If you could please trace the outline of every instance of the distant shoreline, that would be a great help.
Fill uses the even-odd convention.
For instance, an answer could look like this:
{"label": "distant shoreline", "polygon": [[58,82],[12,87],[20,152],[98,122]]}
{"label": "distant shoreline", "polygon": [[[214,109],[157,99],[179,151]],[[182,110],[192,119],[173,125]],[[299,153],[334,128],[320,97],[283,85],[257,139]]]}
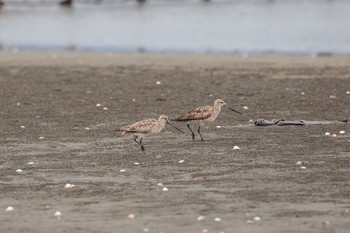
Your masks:
{"label": "distant shoreline", "polygon": [[235,53],[260,54],[271,53],[297,55],[319,54],[323,55],[338,54],[350,54],[350,30],[343,30],[348,27],[350,2],[342,0],[332,1],[323,0],[315,2],[306,0],[296,1],[275,1],[261,0],[239,1],[216,0],[207,4],[200,0],[176,1],[150,1],[139,7],[136,0],[117,5],[112,1],[108,4],[94,5],[88,4],[70,8],[57,6],[51,7],[5,7],[1,10],[0,31],[0,48],[8,50],[47,51],[127,52],[166,53],[216,53],[228,54]]}
{"label": "distant shoreline", "polygon": [[211,68],[243,66],[260,65],[273,64],[276,66],[290,67],[297,66],[325,66],[338,67],[350,65],[350,55],[327,55],[323,56],[311,55],[291,55],[270,53],[262,54],[228,54],[206,53],[189,53],[185,54],[181,53],[174,54],[164,53],[156,53],[102,52],[82,52],[76,51],[72,52],[56,51],[35,52],[23,51],[0,51],[0,66],[9,66],[13,65],[30,66],[73,65],[105,66],[118,65],[142,65],[152,67],[180,66],[185,67]]}
{"label": "distant shoreline", "polygon": [[127,53],[144,54],[142,53],[151,54],[206,54],[239,55],[245,56],[254,55],[268,55],[272,54],[284,56],[313,56],[318,57],[341,56],[350,56],[350,53],[346,52],[343,53],[327,51],[314,51],[316,52],[308,51],[278,51],[268,50],[264,51],[244,50],[241,51],[237,50],[228,51],[230,50],[216,50],[212,49],[204,50],[182,49],[148,49],[140,47],[141,48],[119,48],[115,47],[105,48],[81,47],[71,46],[47,47],[35,46],[5,46],[0,43],[0,52],[17,52],[19,51],[29,53],[27,52],[38,53],[48,53],[52,52],[67,53],[73,52],[82,53]]}

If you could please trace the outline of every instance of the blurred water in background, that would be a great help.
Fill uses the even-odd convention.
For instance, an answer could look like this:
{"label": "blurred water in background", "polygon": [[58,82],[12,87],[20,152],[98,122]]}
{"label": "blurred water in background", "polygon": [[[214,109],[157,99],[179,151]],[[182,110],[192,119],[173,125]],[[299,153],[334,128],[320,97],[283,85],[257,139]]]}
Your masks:
{"label": "blurred water in background", "polygon": [[350,1],[346,0],[215,0],[208,2],[197,0],[152,0],[140,5],[135,1],[127,0],[121,1],[103,0],[98,3],[84,0],[75,1],[72,7],[63,7],[58,5],[58,1],[49,0],[45,1],[24,1],[4,0],[5,4],[0,11],[0,46],[4,49],[49,50],[131,51],[184,52],[240,52],[313,53],[335,53],[346,54],[350,53]]}

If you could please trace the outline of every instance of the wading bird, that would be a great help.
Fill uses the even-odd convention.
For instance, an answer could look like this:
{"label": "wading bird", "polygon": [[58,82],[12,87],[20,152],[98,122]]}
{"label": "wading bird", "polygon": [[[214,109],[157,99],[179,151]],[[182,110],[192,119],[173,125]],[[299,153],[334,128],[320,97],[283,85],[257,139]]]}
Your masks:
{"label": "wading bird", "polygon": [[[134,140],[137,144],[141,146],[141,150],[145,152],[145,148],[142,143],[142,139],[147,136],[160,133],[163,128],[164,128],[166,124],[170,125],[180,132],[185,133],[170,123],[168,117],[165,115],[161,115],[158,120],[156,119],[147,119],[136,122],[130,125],[120,127],[120,128],[116,129],[116,131],[120,131],[124,134],[126,133],[130,133],[134,135]],[[139,142],[137,139],[140,138]]]}
{"label": "wading bird", "polygon": [[214,103],[214,106],[204,106],[198,107],[181,115],[175,119],[173,120],[178,121],[182,121],[187,122],[187,126],[191,132],[193,141],[195,141],[195,134],[192,130],[190,126],[191,121],[192,122],[197,122],[199,126],[198,125],[198,129],[199,137],[200,135],[202,141],[204,141],[200,131],[201,126],[202,126],[206,123],[212,122],[217,118],[221,111],[221,107],[225,107],[239,114],[241,114],[241,113],[231,108],[227,107],[225,102],[221,99],[217,99]]}

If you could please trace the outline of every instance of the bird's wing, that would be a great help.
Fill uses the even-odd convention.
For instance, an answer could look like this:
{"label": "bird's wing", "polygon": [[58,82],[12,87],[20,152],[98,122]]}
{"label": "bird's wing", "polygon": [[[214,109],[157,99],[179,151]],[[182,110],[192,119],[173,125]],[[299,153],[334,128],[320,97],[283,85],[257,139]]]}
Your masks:
{"label": "bird's wing", "polygon": [[204,120],[208,118],[212,115],[213,107],[211,106],[202,106],[204,107],[199,107],[192,110],[181,115],[174,120],[178,121],[182,121],[197,120]]}
{"label": "bird's wing", "polygon": [[152,127],[156,125],[158,121],[155,119],[147,119],[145,120],[139,121],[127,126],[120,127],[118,131],[121,131],[133,133],[145,133],[151,129]]}

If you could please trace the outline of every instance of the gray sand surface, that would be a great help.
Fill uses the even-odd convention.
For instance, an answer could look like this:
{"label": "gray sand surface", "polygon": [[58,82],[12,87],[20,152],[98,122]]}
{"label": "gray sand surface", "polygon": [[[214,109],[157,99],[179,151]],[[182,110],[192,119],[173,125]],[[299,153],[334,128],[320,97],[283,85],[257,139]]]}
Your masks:
{"label": "gray sand surface", "polygon": [[[276,233],[309,232],[350,233],[350,126],[342,121],[350,119],[350,76],[350,57],[289,57],[268,55],[243,57],[236,55],[175,55],[63,53],[12,53],[0,52],[0,229],[1,233],[79,232],[83,233],[140,232],[172,233],[179,232],[243,232]],[[215,122],[204,126],[202,133],[205,140],[193,142],[186,125],[175,122],[187,135],[183,135],[168,126],[161,134],[143,139],[147,151],[143,153],[131,137],[113,131],[116,127],[147,118],[156,118],[163,113],[172,118],[199,105],[212,105],[216,98],[223,98],[228,105],[241,111],[242,115],[224,110]],[[303,126],[279,126],[257,127],[250,124],[249,120],[259,118],[334,122],[334,124],[314,124]],[[73,189],[63,189],[66,183],[75,184]],[[324,136],[325,132],[336,133],[337,137]],[[54,216],[56,211],[62,212],[60,219]],[[201,215],[206,216],[202,222],[196,219]],[[14,211],[4,211],[9,206],[13,206]],[[233,150],[233,146],[239,146],[242,150]],[[304,165],[296,165],[296,161],[303,161]],[[135,214],[134,219],[127,218],[129,214]],[[15,171],[22,168],[21,174]],[[342,129],[346,134],[339,134]],[[161,191],[166,186],[168,191]]]}

